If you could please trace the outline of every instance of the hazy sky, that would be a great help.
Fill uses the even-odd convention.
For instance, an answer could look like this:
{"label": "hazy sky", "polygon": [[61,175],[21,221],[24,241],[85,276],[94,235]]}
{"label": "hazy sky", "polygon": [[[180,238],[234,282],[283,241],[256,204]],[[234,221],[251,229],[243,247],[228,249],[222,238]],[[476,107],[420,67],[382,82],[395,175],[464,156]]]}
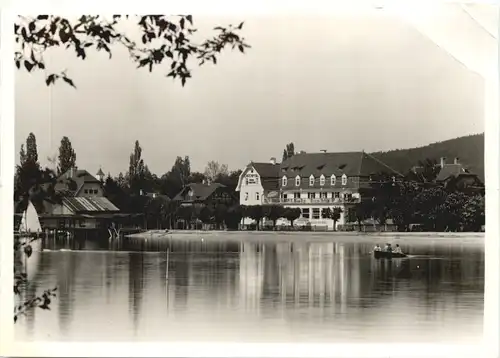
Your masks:
{"label": "hazy sky", "polygon": [[19,71],[16,80],[16,153],[30,131],[36,133],[41,163],[47,164],[46,156],[56,154],[62,135],[70,137],[77,154],[77,165],[94,173],[100,168],[114,175],[126,170],[135,139],[140,141],[145,161],[153,172],[161,174],[170,169],[177,155],[190,155],[193,170],[203,170],[207,162],[213,159],[229,165],[230,169],[241,168],[250,161],[267,161],[272,155],[280,159],[286,143],[293,141],[297,150],[316,151],[326,149],[330,151],[385,150],[426,145],[433,142],[484,131],[483,110],[483,79],[466,68],[410,25],[374,10],[372,15],[313,17],[242,16],[231,18],[194,18],[202,34],[210,35],[210,28],[218,24],[245,22],[243,34],[252,47],[245,56],[237,52],[224,54],[216,64],[194,69],[192,78],[183,89],[180,84],[164,77],[165,69],[153,71],[137,70],[124,51],[116,51],[111,61],[105,54],[93,53],[87,61],[74,60],[74,54],[60,51],[50,57],[49,67],[58,70],[67,68],[78,89],[61,84],[47,88],[41,74],[34,75]]}

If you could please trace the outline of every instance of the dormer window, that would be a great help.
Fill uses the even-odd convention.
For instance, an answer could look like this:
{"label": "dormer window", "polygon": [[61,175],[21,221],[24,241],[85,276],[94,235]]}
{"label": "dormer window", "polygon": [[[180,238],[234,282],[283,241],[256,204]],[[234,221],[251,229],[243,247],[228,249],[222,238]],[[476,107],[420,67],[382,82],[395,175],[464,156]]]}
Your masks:
{"label": "dormer window", "polygon": [[287,186],[287,178],[288,177],[284,176],[282,178],[282,186],[285,187]]}
{"label": "dormer window", "polygon": [[331,177],[331,186],[335,186],[336,184],[336,176],[333,174]]}
{"label": "dormer window", "polygon": [[342,176],[342,185],[347,185],[347,177],[344,173]]}
{"label": "dormer window", "polygon": [[312,174],[309,179],[309,184],[310,186],[314,186],[315,180],[314,176]]}
{"label": "dormer window", "polygon": [[300,186],[301,182],[301,180],[300,176],[297,175],[295,179],[295,186]]}
{"label": "dormer window", "polygon": [[320,186],[324,186],[325,184],[325,177],[326,176],[322,175],[320,177]]}

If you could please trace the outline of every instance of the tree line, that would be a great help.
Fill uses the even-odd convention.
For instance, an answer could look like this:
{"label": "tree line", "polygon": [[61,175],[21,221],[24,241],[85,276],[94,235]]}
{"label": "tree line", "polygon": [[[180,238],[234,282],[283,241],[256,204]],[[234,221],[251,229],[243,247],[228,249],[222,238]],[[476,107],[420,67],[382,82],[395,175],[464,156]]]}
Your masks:
{"label": "tree line", "polygon": [[347,213],[347,222],[356,223],[361,231],[362,221],[371,218],[381,225],[385,225],[390,219],[399,232],[416,231],[441,232],[447,231],[458,232],[480,232],[485,222],[485,198],[484,187],[464,185],[458,177],[451,177],[447,182],[438,182],[436,178],[440,168],[433,159],[421,163],[422,172],[418,175],[412,172],[396,180],[387,174],[381,173],[373,176],[370,188],[361,196],[365,199],[350,208]]}

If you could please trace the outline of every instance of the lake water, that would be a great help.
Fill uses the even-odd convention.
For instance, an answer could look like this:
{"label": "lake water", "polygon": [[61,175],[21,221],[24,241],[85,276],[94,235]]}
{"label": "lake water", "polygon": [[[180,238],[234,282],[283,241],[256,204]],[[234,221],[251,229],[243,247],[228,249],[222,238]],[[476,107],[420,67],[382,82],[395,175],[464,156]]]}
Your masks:
{"label": "lake water", "polygon": [[[251,235],[239,233],[229,239],[227,235],[203,240],[197,235],[182,239],[155,240],[87,241],[46,241],[42,243],[44,251],[35,253],[27,262],[30,284],[23,292],[25,298],[49,288],[58,286],[58,294],[49,311],[33,310],[15,324],[15,337],[20,340],[71,341],[119,341],[222,340],[256,342],[390,342],[475,343],[482,338],[484,283],[484,252],[483,239],[463,240],[416,238],[395,240],[410,257],[406,259],[376,260],[369,254],[374,244],[389,240],[364,237],[297,235],[279,241],[280,235]],[[167,246],[170,251],[167,268]],[[62,247],[74,251],[59,251]]]}

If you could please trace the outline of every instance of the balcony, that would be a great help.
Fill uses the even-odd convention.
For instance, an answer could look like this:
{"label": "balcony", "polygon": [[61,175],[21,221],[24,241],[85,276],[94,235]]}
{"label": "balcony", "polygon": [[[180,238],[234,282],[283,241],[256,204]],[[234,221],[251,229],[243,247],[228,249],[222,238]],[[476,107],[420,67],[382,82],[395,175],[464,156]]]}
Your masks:
{"label": "balcony", "polygon": [[285,198],[287,199],[281,198],[269,198],[263,197],[263,204],[276,204],[280,205],[291,204],[350,204],[359,203],[361,199],[357,198],[346,199],[336,198]]}

